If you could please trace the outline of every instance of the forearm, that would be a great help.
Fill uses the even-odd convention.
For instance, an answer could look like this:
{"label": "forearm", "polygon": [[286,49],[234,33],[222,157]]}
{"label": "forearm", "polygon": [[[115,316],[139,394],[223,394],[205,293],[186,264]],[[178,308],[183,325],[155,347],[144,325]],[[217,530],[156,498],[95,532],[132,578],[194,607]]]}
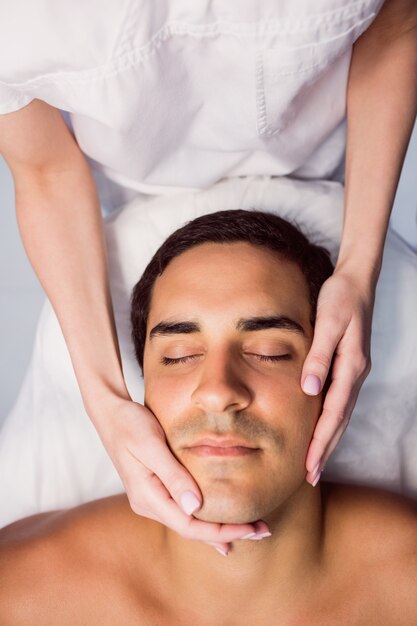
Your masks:
{"label": "forearm", "polygon": [[381,267],[383,250],[390,215],[403,162],[417,111],[417,29],[411,19],[405,22],[383,13],[391,10],[391,5],[386,4],[373,24],[354,45],[348,85],[347,104],[347,135],[344,224],[342,241],[337,268],[347,267],[375,284]]}
{"label": "forearm", "polygon": [[94,183],[88,165],[77,161],[76,167],[52,172],[28,174],[15,177],[17,217],[24,245],[36,273],[56,312],[69,350],[76,375],[87,411],[92,415],[104,396],[114,393],[125,398],[129,397],[123,378],[108,281],[101,213]]}

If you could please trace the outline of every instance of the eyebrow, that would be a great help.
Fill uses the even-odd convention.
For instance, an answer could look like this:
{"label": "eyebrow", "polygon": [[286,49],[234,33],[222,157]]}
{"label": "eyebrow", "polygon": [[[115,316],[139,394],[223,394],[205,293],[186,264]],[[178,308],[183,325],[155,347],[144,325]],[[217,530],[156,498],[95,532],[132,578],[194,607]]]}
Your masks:
{"label": "eyebrow", "polygon": [[238,321],[236,328],[241,331],[255,331],[269,329],[280,329],[292,331],[303,335],[307,335],[302,325],[296,321],[286,316],[260,316],[262,317],[243,318]]}
{"label": "eyebrow", "polygon": [[178,334],[189,334],[198,332],[202,331],[200,327],[197,323],[193,322],[176,322],[162,321],[155,326],[150,332],[150,340],[156,336],[164,336]]}
{"label": "eyebrow", "polygon": [[[236,325],[236,329],[243,332],[249,332],[270,329],[279,329],[292,331],[305,336],[306,332],[300,323],[286,316],[275,316],[262,316],[247,318],[243,318],[239,319]],[[189,334],[201,332],[201,326],[196,322],[188,321],[180,322],[160,321],[150,332],[150,340],[157,336],[166,336],[180,334]]]}

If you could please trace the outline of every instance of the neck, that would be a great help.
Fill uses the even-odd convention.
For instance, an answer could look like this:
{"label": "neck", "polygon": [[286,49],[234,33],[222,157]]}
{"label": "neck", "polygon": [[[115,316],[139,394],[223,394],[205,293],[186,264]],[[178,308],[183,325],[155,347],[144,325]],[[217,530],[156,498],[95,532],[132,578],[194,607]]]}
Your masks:
{"label": "neck", "polygon": [[266,610],[268,606],[273,610],[272,604],[283,610],[287,604],[290,611],[296,597],[312,589],[321,562],[323,541],[323,519],[320,487],[313,488],[305,482],[292,497],[265,519],[271,530],[273,536],[259,541],[243,540],[232,543],[228,557],[220,556],[212,547],[200,542],[188,541],[166,528],[166,553],[168,566],[171,570],[172,590],[173,596],[185,598],[191,610],[207,611],[206,617],[215,619],[229,614],[236,615],[236,606],[245,611],[242,602],[256,612],[256,606]]}

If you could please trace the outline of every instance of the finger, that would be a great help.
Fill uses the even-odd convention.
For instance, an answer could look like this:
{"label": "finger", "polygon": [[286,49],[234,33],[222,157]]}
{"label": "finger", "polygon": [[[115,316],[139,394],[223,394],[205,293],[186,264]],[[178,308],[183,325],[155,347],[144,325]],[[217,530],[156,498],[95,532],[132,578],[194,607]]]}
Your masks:
{"label": "finger", "polygon": [[338,357],[335,363],[335,370],[336,374],[330,386],[325,399],[321,415],[316,425],[309,448],[306,460],[306,467],[309,472],[313,472],[322,458],[326,448],[344,419],[349,419],[358,395],[362,381],[357,379],[357,372],[344,362],[341,357]]}
{"label": "finger", "polygon": [[271,535],[269,529],[265,523],[265,529],[263,533],[259,533],[253,524],[220,524],[212,522],[206,522],[198,520],[194,518],[191,518],[188,526],[183,533],[180,527],[177,531],[183,536],[189,539],[202,540],[213,540],[217,542],[223,542],[228,543],[244,539],[252,540],[253,539],[261,539],[265,538],[261,534],[266,537]]}
{"label": "finger", "polygon": [[342,422],[336,432],[335,435],[326,450],[318,466],[314,472],[308,474],[306,479],[312,486],[316,486],[321,477],[321,475],[324,470],[328,460],[336,448],[343,436],[346,431],[347,427],[349,423],[349,419],[342,420]]}
{"label": "finger", "polygon": [[317,395],[322,389],[327,378],[331,366],[334,353],[345,329],[335,322],[331,316],[328,315],[324,317],[317,318],[314,333],[313,341],[309,352],[304,363],[301,378],[303,391],[309,395]]}
{"label": "finger", "polygon": [[258,539],[262,539],[261,535],[270,536],[270,531],[268,526],[265,522],[246,524],[225,524],[202,521],[189,516],[184,523],[183,514],[178,519],[178,525],[174,519],[175,511],[173,507],[167,514],[173,521],[171,526],[175,526],[174,530],[186,538],[201,541],[213,541],[217,543],[228,543],[242,539],[250,539],[254,538],[254,534],[258,536]]}
{"label": "finger", "polygon": [[338,431],[341,424],[344,431],[349,423],[357,395],[357,392],[350,403],[346,406],[344,410],[328,409],[324,409],[320,417],[322,425],[318,423],[310,444],[306,460],[306,468],[310,473],[314,473],[317,469],[318,465],[322,464],[325,453],[331,441]]}
{"label": "finger", "polygon": [[[262,521],[257,521],[259,522],[255,522],[254,526],[256,530],[256,534],[254,536],[250,536],[245,539],[250,540],[260,540],[272,536],[266,524]],[[227,556],[230,548],[230,545],[227,543],[223,543],[205,542],[207,543],[215,548],[218,552],[224,556]]]}
{"label": "finger", "polygon": [[183,513],[172,499],[169,499],[161,508],[160,516],[164,524],[168,526],[183,537],[187,539],[202,541],[210,541],[216,543],[229,543],[248,536],[256,532],[255,528],[253,524],[223,524],[201,521],[193,517],[187,516]]}
{"label": "finger", "polygon": [[270,530],[263,520],[257,524],[223,524],[200,521],[185,514],[171,497],[168,491],[156,475],[152,475],[152,479],[148,479],[145,487],[142,479],[141,486],[141,493],[139,497],[132,493],[128,494],[130,504],[134,512],[157,520],[161,523],[170,528],[185,538],[207,542],[222,543],[229,543],[255,533],[259,530],[264,533]]}
{"label": "finger", "polygon": [[349,423],[349,419],[345,419],[340,425],[322,457],[321,463],[321,467],[323,470],[328,460],[334,451],[337,447],[339,443],[347,429]]}
{"label": "finger", "polygon": [[260,535],[264,535],[268,532],[270,535],[270,530],[268,525],[263,520],[259,520],[253,523],[255,530],[255,531],[258,536]]}
{"label": "finger", "polygon": [[227,556],[229,551],[229,544],[225,543],[205,542],[209,545],[214,547],[218,553],[219,553],[223,556]]}
{"label": "finger", "polygon": [[164,485],[168,491],[170,495],[186,514],[190,515],[200,508],[202,504],[202,495],[196,483],[189,473],[179,462],[170,451],[165,440],[162,440],[157,437],[148,437],[146,444],[146,454],[143,454],[143,450],[135,450],[132,446],[128,449],[137,462],[144,464],[150,472],[156,475]]}

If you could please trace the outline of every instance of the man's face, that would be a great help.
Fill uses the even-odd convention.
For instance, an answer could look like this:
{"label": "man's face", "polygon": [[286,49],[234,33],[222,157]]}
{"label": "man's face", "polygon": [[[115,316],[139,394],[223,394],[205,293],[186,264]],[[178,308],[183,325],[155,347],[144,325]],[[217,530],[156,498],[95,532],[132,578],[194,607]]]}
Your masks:
{"label": "man's face", "polygon": [[144,359],[145,403],[158,418],[174,455],[190,472],[203,492],[204,504],[195,516],[202,520],[229,523],[246,523],[268,516],[304,484],[306,452],[321,408],[321,397],[308,397],[301,390],[300,381],[303,362],[311,344],[313,332],[310,322],[309,290],[306,280],[297,265],[264,248],[243,243],[205,244],[187,251],[172,261],[155,283],[148,322]]}

